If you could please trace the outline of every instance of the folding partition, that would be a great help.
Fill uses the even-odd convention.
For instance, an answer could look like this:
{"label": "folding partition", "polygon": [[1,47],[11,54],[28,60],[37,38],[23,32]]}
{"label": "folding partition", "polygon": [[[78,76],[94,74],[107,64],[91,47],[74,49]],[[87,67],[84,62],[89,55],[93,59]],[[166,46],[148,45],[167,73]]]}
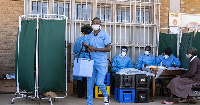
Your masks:
{"label": "folding partition", "polygon": [[39,93],[41,93],[51,91],[65,91],[66,86],[65,79],[65,27],[66,23],[65,20],[44,20],[40,19],[39,22],[40,29],[39,30]]}
{"label": "folding partition", "polygon": [[[18,77],[21,77],[17,79],[20,85],[19,88],[23,90],[24,90],[35,93],[34,92],[34,86],[35,88],[34,81],[34,61],[36,37],[36,29],[37,21],[35,20],[23,20],[21,23],[21,30],[19,38],[19,51],[20,54],[17,53],[18,56],[17,60],[19,61],[17,62],[16,62],[18,66]],[[18,50],[16,51],[17,52],[18,52]]]}
{"label": "folding partition", "polygon": [[159,44],[158,53],[159,55],[163,53],[165,48],[170,47],[172,50],[172,54],[175,56],[177,56],[177,34],[172,34],[160,33],[159,40]]}
{"label": "folding partition", "polygon": [[[16,63],[16,75],[17,91],[15,94],[15,98],[12,99],[12,103],[14,103],[14,100],[18,98],[24,98],[28,97],[32,98],[49,99],[49,102],[52,104],[51,98],[47,97],[48,98],[43,98],[38,94],[51,91],[58,92],[65,92],[66,96],[60,97],[53,97],[56,98],[63,98],[67,96],[67,82],[66,67],[65,65],[67,56],[66,53],[67,48],[65,48],[67,38],[65,37],[66,33],[66,26],[67,24],[65,18],[63,18],[56,20],[44,20],[38,17],[40,16],[36,14],[36,17],[29,17],[24,15],[19,17],[19,30],[17,38],[16,49]],[[23,16],[24,20],[20,21]],[[30,95],[34,93],[34,96]],[[21,95],[20,97],[17,95]]]}

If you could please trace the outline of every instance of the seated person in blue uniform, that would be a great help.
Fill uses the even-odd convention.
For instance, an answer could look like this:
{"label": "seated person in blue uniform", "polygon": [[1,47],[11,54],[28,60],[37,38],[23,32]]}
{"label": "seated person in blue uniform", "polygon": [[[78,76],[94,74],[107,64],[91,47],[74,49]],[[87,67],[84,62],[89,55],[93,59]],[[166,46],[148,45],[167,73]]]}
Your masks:
{"label": "seated person in blue uniform", "polygon": [[137,61],[135,67],[136,68],[140,70],[143,68],[141,67],[152,66],[150,65],[155,65],[155,60],[154,56],[152,56],[150,52],[151,52],[151,47],[150,46],[146,46],[145,49],[144,54],[140,55],[137,59]]}
{"label": "seated person in blue uniform", "polygon": [[133,65],[132,60],[128,55],[127,57],[128,48],[124,46],[122,46],[121,51],[121,53],[114,56],[112,60],[112,65],[113,67],[112,72],[114,72],[113,75],[114,76],[116,72],[120,71],[121,69],[128,68],[133,68]]}
{"label": "seated person in blue uniform", "polygon": [[[83,35],[84,36],[82,36],[77,39],[73,48],[73,52],[75,53],[75,58],[78,58],[79,51],[80,51],[82,46],[82,42],[85,42],[87,38],[87,35],[91,33],[93,29],[92,28],[90,25],[85,25],[81,27],[81,31]],[[77,90],[78,98],[79,98],[83,97],[85,88],[87,87],[86,84],[87,84],[86,81],[87,83],[87,78],[84,77],[74,76],[74,79],[78,80],[77,81]],[[85,50],[85,47],[83,47],[82,52],[80,54],[79,58],[85,58],[89,59],[89,52],[88,54]]]}
{"label": "seated person in blue uniform", "polygon": [[177,67],[178,65],[178,68],[181,64],[180,60],[175,57],[172,53],[172,49],[169,47],[167,47],[164,51],[164,53],[163,54],[156,57],[156,65],[158,66],[173,67]]}

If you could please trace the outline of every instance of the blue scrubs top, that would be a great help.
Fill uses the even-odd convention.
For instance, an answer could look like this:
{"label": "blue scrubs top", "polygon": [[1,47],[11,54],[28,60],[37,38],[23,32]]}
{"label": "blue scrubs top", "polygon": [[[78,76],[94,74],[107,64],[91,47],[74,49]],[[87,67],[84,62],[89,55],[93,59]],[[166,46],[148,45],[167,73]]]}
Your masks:
{"label": "blue scrubs top", "polygon": [[180,60],[176,58],[172,53],[169,57],[170,58],[165,59],[162,55],[157,56],[156,59],[156,64],[157,66],[161,66],[161,61],[162,63],[162,65],[166,65],[166,67],[171,67],[173,63],[174,64],[176,65],[174,66],[180,66],[181,64]]}
{"label": "blue scrubs top", "polygon": [[114,56],[112,60],[112,64],[113,68],[112,70],[113,72],[117,72],[122,69],[127,68],[133,68],[133,65],[132,60],[129,56],[121,57],[120,54],[118,54]]}
{"label": "blue scrubs top", "polygon": [[[87,40],[87,36],[83,36],[81,37],[80,37],[77,39],[73,48],[73,52],[75,53],[75,58],[77,58],[82,46],[82,42],[85,42]],[[89,52],[88,54],[85,50],[85,47],[83,47],[82,51],[79,57],[80,58],[85,58],[89,59]]]}
{"label": "blue scrubs top", "polygon": [[[94,32],[92,32],[89,34],[87,38],[89,39],[84,43],[87,43],[88,46],[92,46],[96,48],[105,48],[106,45],[111,44],[111,41],[108,33],[104,31],[100,30],[100,31],[95,37]],[[94,60],[94,67],[98,67],[107,66],[107,52],[106,52],[92,51],[94,52],[90,52],[91,56],[91,59]]]}
{"label": "blue scrubs top", "polygon": [[149,56],[142,54],[144,55],[140,55],[137,59],[137,61],[135,67],[136,68],[140,70],[141,70],[142,66],[143,68],[146,63],[148,66],[155,65],[155,58],[150,54]]}

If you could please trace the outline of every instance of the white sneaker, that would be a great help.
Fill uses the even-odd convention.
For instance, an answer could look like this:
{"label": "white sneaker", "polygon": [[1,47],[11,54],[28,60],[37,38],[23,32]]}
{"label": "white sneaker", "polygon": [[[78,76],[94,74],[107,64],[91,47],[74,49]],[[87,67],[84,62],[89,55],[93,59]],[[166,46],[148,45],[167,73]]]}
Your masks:
{"label": "white sneaker", "polygon": [[104,98],[104,105],[109,105],[109,96],[105,97]]}

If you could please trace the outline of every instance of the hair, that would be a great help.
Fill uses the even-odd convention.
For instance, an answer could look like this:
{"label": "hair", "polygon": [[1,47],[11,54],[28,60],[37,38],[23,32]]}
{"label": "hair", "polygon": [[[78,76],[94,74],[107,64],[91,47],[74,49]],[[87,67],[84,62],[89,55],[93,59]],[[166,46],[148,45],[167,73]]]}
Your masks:
{"label": "hair", "polygon": [[168,55],[171,55],[172,53],[172,49],[170,47],[166,47],[168,48],[165,48],[164,53]]}
{"label": "hair", "polygon": [[81,32],[84,34],[90,34],[93,30],[91,26],[87,24],[87,25],[82,26],[81,28]]}
{"label": "hair", "polygon": [[190,49],[189,47],[187,51],[190,52],[188,53],[194,55],[195,57],[198,53],[198,50],[196,48],[192,47],[190,47]]}
{"label": "hair", "polygon": [[151,52],[151,47],[150,46],[146,46],[145,49],[149,49]]}
{"label": "hair", "polygon": [[98,20],[99,22],[97,23],[101,23],[101,22],[100,18],[96,17],[91,21]]}
{"label": "hair", "polygon": [[92,31],[93,30],[87,27],[86,27],[82,29],[81,28],[81,32],[84,34],[90,34]]}
{"label": "hair", "polygon": [[129,49],[125,46],[122,46],[121,49]]}

